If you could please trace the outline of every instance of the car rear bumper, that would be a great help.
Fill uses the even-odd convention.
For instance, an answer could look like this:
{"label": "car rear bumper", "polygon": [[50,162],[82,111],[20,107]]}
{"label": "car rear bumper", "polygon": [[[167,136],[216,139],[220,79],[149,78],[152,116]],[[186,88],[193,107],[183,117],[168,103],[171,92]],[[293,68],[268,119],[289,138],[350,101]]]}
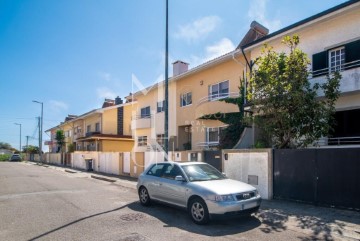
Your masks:
{"label": "car rear bumper", "polygon": [[257,198],[253,198],[248,200],[229,202],[224,202],[206,201],[208,208],[209,213],[211,216],[224,215],[234,216],[239,215],[247,215],[256,212],[259,208],[261,203],[261,199],[262,198],[258,197]]}

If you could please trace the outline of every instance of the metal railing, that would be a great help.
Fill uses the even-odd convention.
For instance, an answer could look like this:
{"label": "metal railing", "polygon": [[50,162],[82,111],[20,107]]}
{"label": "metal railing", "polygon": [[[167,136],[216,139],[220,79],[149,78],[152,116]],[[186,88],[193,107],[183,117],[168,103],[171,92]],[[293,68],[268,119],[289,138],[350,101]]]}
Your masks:
{"label": "metal railing", "polygon": [[212,147],[215,147],[219,145],[219,141],[214,141],[212,142],[198,142],[197,145],[198,147],[202,147],[203,148],[208,149]]}
{"label": "metal railing", "polygon": [[315,143],[316,145],[323,146],[348,145],[360,145],[360,136],[356,136],[354,137],[341,137],[327,138],[323,138],[319,140]]}
{"label": "metal railing", "polygon": [[[356,61],[349,62],[337,67],[340,67],[340,71],[344,71],[353,68],[360,67],[360,60],[354,60]],[[325,68],[314,71],[312,71],[312,78],[323,76],[331,73],[336,71],[330,71],[332,70],[328,67],[329,68]]]}
{"label": "metal railing", "polygon": [[203,97],[198,100],[197,105],[201,105],[203,103],[208,102],[215,101],[226,98],[235,98],[239,96],[239,92],[231,92],[229,93],[221,93],[212,95],[208,95]]}

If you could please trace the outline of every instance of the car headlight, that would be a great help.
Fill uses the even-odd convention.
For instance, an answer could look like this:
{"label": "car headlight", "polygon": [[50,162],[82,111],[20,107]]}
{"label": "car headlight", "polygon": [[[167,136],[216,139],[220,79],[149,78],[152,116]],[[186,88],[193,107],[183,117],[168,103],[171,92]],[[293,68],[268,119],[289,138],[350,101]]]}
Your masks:
{"label": "car headlight", "polygon": [[230,194],[231,195],[215,195],[215,201],[218,202],[226,202],[235,201],[235,200],[234,196]]}

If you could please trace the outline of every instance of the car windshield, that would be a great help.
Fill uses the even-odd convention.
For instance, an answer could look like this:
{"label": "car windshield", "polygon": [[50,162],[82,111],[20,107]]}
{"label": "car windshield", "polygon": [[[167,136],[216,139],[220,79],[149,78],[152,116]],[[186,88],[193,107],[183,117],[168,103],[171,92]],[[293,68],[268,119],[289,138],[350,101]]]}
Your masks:
{"label": "car windshield", "polygon": [[201,181],[216,180],[225,179],[226,177],[216,169],[213,167],[209,165],[205,164],[191,164],[193,165],[188,165],[182,166],[182,168],[190,181],[192,182],[197,181]]}

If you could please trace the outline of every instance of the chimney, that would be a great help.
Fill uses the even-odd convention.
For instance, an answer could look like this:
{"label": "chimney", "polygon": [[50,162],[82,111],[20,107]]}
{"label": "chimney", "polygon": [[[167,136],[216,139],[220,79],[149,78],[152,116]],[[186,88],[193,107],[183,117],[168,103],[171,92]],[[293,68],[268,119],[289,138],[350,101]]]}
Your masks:
{"label": "chimney", "polygon": [[180,60],[178,60],[173,63],[173,77],[177,76],[178,75],[179,75],[188,71],[188,66],[189,64]]}
{"label": "chimney", "polygon": [[239,49],[248,44],[252,42],[262,38],[267,35],[268,35],[269,31],[267,28],[255,21],[254,21],[250,24],[250,28],[237,47],[237,49]]}
{"label": "chimney", "polygon": [[118,95],[115,99],[115,105],[123,104],[123,101]]}

